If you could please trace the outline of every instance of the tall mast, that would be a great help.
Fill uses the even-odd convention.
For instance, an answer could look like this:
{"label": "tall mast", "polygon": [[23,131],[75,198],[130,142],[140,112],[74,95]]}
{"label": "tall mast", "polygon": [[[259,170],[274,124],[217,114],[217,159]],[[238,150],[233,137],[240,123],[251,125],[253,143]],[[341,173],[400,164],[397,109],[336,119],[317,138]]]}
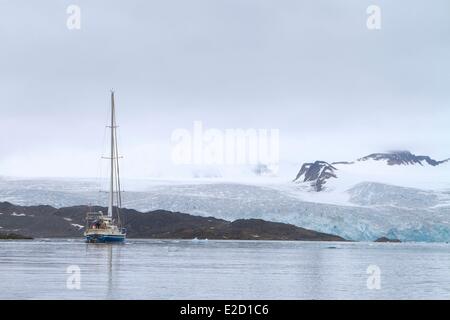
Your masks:
{"label": "tall mast", "polygon": [[112,90],[111,95],[111,139],[110,162],[110,181],[109,200],[108,213],[108,217],[112,217],[113,213],[114,197],[114,172],[115,150],[115,137],[114,133],[115,127],[115,112],[114,97],[114,93]]}

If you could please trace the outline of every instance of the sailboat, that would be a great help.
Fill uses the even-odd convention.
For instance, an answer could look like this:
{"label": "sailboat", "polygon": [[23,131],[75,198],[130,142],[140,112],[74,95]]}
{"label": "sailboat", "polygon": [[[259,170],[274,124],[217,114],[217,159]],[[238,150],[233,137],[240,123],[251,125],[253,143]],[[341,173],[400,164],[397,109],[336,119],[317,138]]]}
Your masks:
{"label": "sailboat", "polygon": [[117,142],[117,129],[115,113],[114,93],[112,90],[111,95],[111,120],[109,128],[110,128],[110,154],[108,158],[110,165],[108,211],[106,215],[101,211],[97,212],[88,212],[86,215],[86,230],[84,234],[87,243],[93,243],[124,242],[126,237],[126,230],[122,226],[120,217],[121,199],[120,171],[119,168],[119,158]]}

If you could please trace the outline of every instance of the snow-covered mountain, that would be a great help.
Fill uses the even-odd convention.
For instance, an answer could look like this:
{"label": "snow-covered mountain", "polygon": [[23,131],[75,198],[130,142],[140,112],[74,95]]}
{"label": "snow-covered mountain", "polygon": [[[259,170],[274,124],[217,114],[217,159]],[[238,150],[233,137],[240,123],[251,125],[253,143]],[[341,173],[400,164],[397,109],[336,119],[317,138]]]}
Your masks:
{"label": "snow-covered mountain", "polygon": [[[123,195],[124,206],[142,211],[162,209],[231,220],[242,218],[256,218],[294,224],[301,227],[338,235],[352,240],[373,240],[382,236],[408,241],[441,241],[446,242],[450,240],[450,161],[437,161],[430,158],[403,152],[398,153],[375,154],[350,162],[315,162],[302,165],[295,180],[261,177],[247,181],[227,181],[213,178],[187,181],[141,180],[123,182],[126,191]],[[106,204],[107,194],[99,192],[101,183],[95,180],[15,179],[0,179],[0,200],[25,205],[46,204],[58,207],[82,204]]]}
{"label": "snow-covered mountain", "polygon": [[324,161],[316,161],[313,163],[307,163],[303,164],[299,172],[294,180],[300,182],[305,182],[309,183],[312,188],[316,191],[322,191],[328,179],[332,178],[336,178],[336,168],[332,165]]}
{"label": "snow-covered mountain", "polygon": [[399,186],[412,187],[424,189],[439,189],[449,187],[450,179],[450,161],[447,159],[441,161],[435,160],[427,156],[415,155],[408,151],[395,151],[387,153],[375,153],[350,162],[346,161],[334,162],[317,161],[303,164],[294,181],[301,186],[308,186],[310,191],[333,191],[341,189],[347,190],[353,186],[361,182],[374,182],[385,183]]}
{"label": "snow-covered mountain", "polygon": [[441,160],[443,161],[438,161],[433,159],[428,156],[419,156],[415,155],[408,151],[395,151],[387,153],[375,153],[364,157],[357,160],[360,161],[374,160],[377,161],[385,161],[389,165],[417,165],[415,164],[422,165],[427,164],[433,166],[437,166],[444,163],[449,161],[449,159]]}

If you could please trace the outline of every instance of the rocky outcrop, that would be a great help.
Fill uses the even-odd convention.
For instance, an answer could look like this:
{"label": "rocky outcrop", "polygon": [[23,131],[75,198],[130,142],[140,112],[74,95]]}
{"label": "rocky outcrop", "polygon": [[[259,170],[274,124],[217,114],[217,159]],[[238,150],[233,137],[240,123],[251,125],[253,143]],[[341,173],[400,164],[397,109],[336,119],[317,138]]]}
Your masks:
{"label": "rocky outcrop", "polygon": [[416,155],[408,151],[395,151],[387,153],[375,153],[364,157],[357,160],[359,161],[376,160],[376,161],[385,160],[388,165],[413,165],[417,164],[422,165],[427,164],[432,166],[436,166],[443,163],[449,161],[449,159],[438,161],[433,159],[428,156]]}
{"label": "rocky outcrop", "polygon": [[397,239],[392,239],[385,237],[381,237],[377,239],[373,242],[377,242],[392,243],[400,243],[401,241]]}
{"label": "rocky outcrop", "polygon": [[315,191],[319,191],[323,190],[326,183],[328,179],[337,177],[335,173],[336,168],[330,164],[324,161],[316,161],[313,163],[304,163],[293,182],[309,182],[311,186]]}
{"label": "rocky outcrop", "polygon": [[[315,241],[345,241],[342,237],[306,229],[292,225],[256,219],[238,220],[232,222],[216,218],[195,216],[183,213],[160,210],[144,213],[129,209],[122,209],[122,218],[129,238],[185,239],[224,239],[247,240],[292,240]],[[17,206],[3,201],[0,205],[0,224],[4,229],[12,230],[38,238],[73,238],[82,237],[84,226],[85,212],[90,211],[101,211],[106,212],[108,208],[100,207],[77,206],[57,209],[47,206],[37,206],[31,207]]]}
{"label": "rocky outcrop", "polygon": [[9,232],[3,233],[5,232],[0,232],[0,240],[29,240],[33,239],[32,237],[20,235],[21,234],[11,233],[7,233]]}

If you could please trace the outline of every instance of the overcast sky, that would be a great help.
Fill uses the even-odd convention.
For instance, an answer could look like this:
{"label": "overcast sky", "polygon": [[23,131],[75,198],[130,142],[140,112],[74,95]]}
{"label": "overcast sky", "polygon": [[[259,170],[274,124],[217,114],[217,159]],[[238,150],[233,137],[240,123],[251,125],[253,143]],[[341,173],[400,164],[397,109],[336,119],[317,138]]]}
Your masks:
{"label": "overcast sky", "polygon": [[[293,163],[319,159],[329,161],[352,160],[370,153],[396,149],[406,149],[440,159],[450,157],[450,1],[405,0],[389,1],[371,0],[182,0],[64,1],[0,0],[0,175],[23,176],[95,176],[104,143],[103,136],[108,114],[110,88],[116,89],[118,116],[124,162],[129,176],[158,176],[170,161],[171,133],[177,128],[191,129],[195,120],[201,120],[206,128],[272,128],[280,130],[282,161]],[[367,30],[367,7],[373,3],[381,7],[381,30]],[[76,3],[81,9],[81,30],[68,30],[66,7]]]}

